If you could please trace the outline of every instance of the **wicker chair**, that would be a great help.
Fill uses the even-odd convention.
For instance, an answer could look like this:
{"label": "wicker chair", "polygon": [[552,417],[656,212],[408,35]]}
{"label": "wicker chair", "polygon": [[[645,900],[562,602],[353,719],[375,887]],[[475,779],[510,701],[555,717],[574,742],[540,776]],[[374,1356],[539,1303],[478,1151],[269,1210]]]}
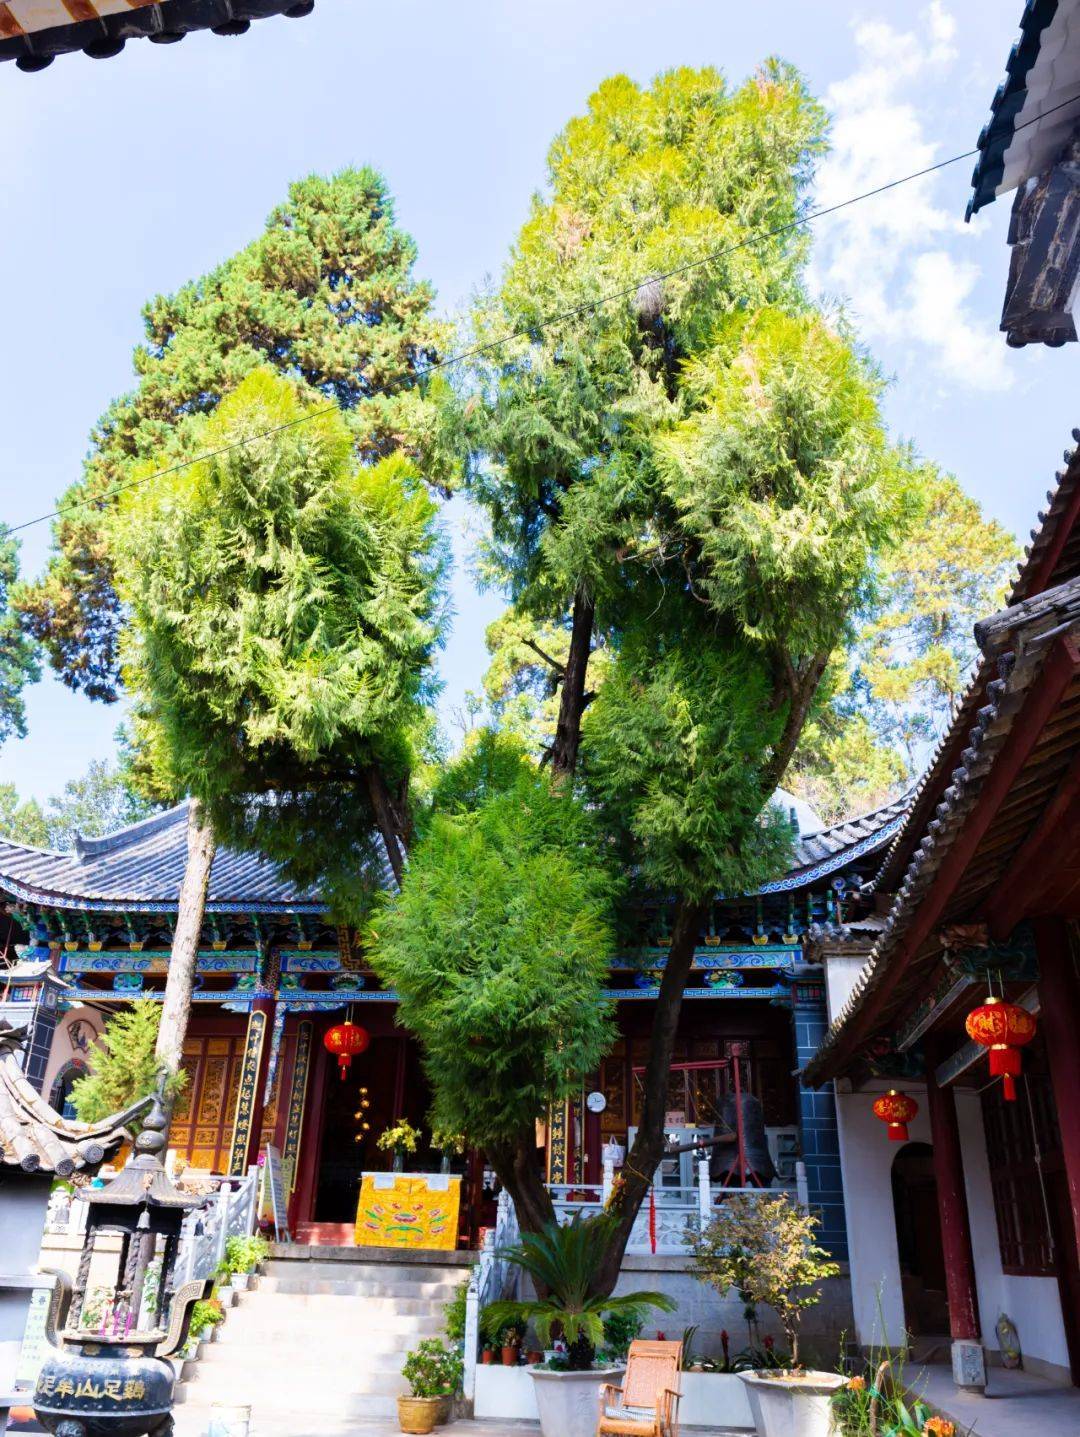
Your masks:
{"label": "wicker chair", "polygon": [[606,1383],[601,1389],[597,1437],[678,1437],[679,1375],[682,1357],[682,1343],[674,1341],[652,1341],[636,1340],[629,1347],[627,1367],[622,1389]]}

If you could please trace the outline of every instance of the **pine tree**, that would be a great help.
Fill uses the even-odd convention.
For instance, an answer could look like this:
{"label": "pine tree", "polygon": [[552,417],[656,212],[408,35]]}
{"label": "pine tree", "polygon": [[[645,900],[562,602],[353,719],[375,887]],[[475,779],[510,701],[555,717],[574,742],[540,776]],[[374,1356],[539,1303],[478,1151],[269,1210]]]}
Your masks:
{"label": "pine tree", "polygon": [[[89,1073],[72,1084],[71,1098],[80,1121],[95,1122],[126,1108],[155,1089],[158,1076],[158,1063],[155,1052],[162,1012],[161,1005],[153,999],[142,999],[110,1016],[89,1055]],[[184,1075],[180,1074],[172,1081],[171,1090],[174,1094],[183,1087]]]}
{"label": "pine tree", "polygon": [[432,318],[433,291],[412,275],[416,246],[395,223],[393,200],[382,177],[369,168],[311,177],[292,184],[287,201],[271,212],[264,233],[208,274],[148,303],[143,312],[145,338],[133,355],[139,385],[108,408],[93,430],[84,475],[60,500],[61,517],[54,526],[54,554],[43,580],[22,587],[15,598],[27,625],[66,684],[109,702],[120,694],[118,666],[121,614],[114,574],[116,559],[109,539],[109,494],[150,462],[158,469],[205,448],[205,420],[252,369],[268,364],[294,380],[308,400],[336,405],[345,417],[354,454],[364,463],[404,452],[436,484],[448,482],[453,466],[441,448],[436,403],[413,382],[443,345],[447,330]]}

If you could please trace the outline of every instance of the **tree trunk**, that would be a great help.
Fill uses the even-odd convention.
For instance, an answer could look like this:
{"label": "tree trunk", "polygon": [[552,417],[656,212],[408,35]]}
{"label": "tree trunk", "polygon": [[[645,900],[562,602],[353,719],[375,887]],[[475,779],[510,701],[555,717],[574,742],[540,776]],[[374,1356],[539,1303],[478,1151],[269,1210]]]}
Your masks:
{"label": "tree trunk", "polygon": [[178,902],[178,907],[155,1053],[160,1065],[172,1076],[179,1071],[184,1040],[188,1024],[197,959],[211,869],[216,848],[214,832],[200,804],[193,799],[189,805],[187,828],[187,860]]}
{"label": "tree trunk", "polygon": [[512,1197],[520,1229],[525,1232],[537,1232],[555,1219],[554,1207],[545,1182],[535,1141],[535,1130],[531,1127],[528,1134],[522,1134],[516,1142],[508,1141],[488,1146],[488,1154],[499,1180]]}
{"label": "tree trunk", "polygon": [[812,703],[824,673],[829,655],[825,653],[814,656],[803,673],[784,685],[789,691],[785,696],[789,706],[782,734],[771,757],[762,774],[761,790],[766,802],[781,783],[801,735]]}
{"label": "tree trunk", "polygon": [[574,600],[570,646],[562,680],[558,718],[551,754],[552,771],[557,783],[572,778],[576,768],[581,732],[581,723],[585,705],[585,686],[595,618],[595,604],[580,588]]}
{"label": "tree trunk", "polygon": [[670,947],[656,1005],[645,1076],[643,1102],[637,1134],[622,1171],[623,1183],[609,1209],[615,1222],[594,1282],[594,1295],[606,1296],[614,1290],[629,1237],[664,1151],[664,1122],[668,1078],[685,988],[701,930],[707,918],[708,905],[680,898],[677,902]]}
{"label": "tree trunk", "polygon": [[384,775],[378,765],[372,764],[365,770],[365,779],[376,824],[383,839],[389,861],[396,881],[400,885],[404,872],[404,823],[396,808]]}

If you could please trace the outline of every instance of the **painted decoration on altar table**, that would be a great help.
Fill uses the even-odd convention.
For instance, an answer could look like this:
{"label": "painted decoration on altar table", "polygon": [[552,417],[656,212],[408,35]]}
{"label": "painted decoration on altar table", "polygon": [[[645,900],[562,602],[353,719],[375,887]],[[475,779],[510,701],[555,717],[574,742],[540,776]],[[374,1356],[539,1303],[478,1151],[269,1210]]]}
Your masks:
{"label": "painted decoration on altar table", "polygon": [[362,1178],[355,1229],[355,1245],[360,1246],[407,1248],[426,1250],[454,1250],[457,1245],[458,1220],[460,1201],[460,1177],[452,1175],[407,1175],[391,1173],[365,1173]]}

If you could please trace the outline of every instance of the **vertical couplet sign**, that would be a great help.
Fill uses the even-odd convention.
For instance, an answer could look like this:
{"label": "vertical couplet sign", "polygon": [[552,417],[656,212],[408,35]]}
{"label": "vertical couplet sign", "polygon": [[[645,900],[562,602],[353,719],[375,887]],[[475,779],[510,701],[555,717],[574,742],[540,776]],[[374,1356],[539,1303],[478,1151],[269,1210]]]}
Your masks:
{"label": "vertical couplet sign", "polygon": [[235,1113],[228,1172],[230,1176],[242,1176],[245,1170],[245,1162],[253,1124],[257,1117],[261,1120],[261,1094],[256,1093],[266,1032],[267,1014],[259,1009],[253,1009],[249,1014]]}

